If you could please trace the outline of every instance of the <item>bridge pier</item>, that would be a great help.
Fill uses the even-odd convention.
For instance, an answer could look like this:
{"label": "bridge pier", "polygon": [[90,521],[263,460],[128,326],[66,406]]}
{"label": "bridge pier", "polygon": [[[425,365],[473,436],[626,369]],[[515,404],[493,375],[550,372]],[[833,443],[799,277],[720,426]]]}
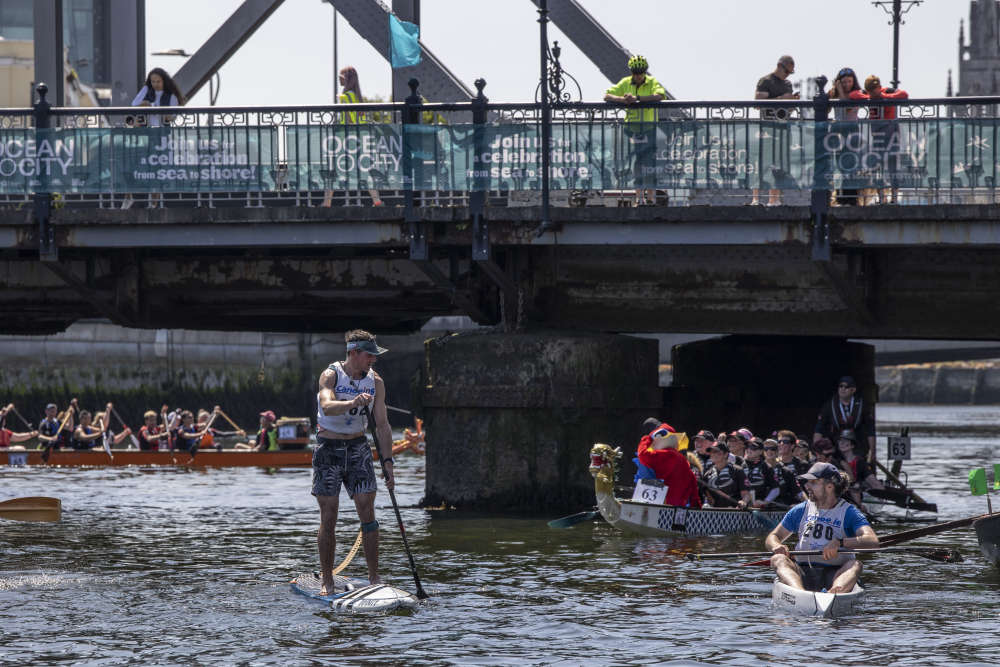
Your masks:
{"label": "bridge pier", "polygon": [[657,382],[658,353],[656,341],[616,335],[545,331],[507,333],[474,331],[427,340],[420,401],[428,433],[433,433],[433,446],[427,448],[425,504],[446,504],[464,509],[529,510],[554,515],[594,504],[593,483],[587,469],[588,452],[595,441],[619,444],[631,459],[637,428],[644,418],[661,413],[662,394]]}
{"label": "bridge pier", "polygon": [[734,335],[676,345],[671,352],[673,379],[665,394],[664,414],[677,429],[692,433],[703,427],[716,432],[747,426],[754,434],[769,437],[774,429],[790,428],[801,438],[811,441],[819,406],[833,396],[839,376],[852,375],[858,383],[858,395],[873,407],[877,401],[878,393],[875,381],[874,346],[832,337]]}

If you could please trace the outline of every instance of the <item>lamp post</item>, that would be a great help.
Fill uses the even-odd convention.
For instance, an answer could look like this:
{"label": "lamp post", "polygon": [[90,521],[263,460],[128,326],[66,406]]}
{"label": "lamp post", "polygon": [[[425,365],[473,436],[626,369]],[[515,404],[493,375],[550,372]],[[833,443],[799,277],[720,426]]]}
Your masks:
{"label": "lamp post", "polygon": [[[893,26],[893,76],[891,84],[894,89],[899,85],[898,67],[899,45],[899,26],[905,23],[902,19],[902,15],[908,12],[914,6],[922,4],[923,0],[874,0],[872,4],[879,7],[892,17],[888,23]],[[887,6],[891,4],[891,9]]]}
{"label": "lamp post", "polygon": [[[210,106],[215,106],[217,101],[221,86],[221,78],[217,70],[209,81],[209,96]],[[183,48],[176,48],[153,52],[150,55],[159,56],[182,57],[187,58],[194,54],[187,53]]]}
{"label": "lamp post", "polygon": [[547,0],[540,0],[538,8],[540,29],[540,68],[539,99],[541,106],[541,169],[542,209],[541,224],[538,230],[539,235],[553,229],[550,212],[550,166],[551,158],[550,149],[551,127],[551,103],[548,79],[548,69],[549,51],[547,35],[548,13]]}

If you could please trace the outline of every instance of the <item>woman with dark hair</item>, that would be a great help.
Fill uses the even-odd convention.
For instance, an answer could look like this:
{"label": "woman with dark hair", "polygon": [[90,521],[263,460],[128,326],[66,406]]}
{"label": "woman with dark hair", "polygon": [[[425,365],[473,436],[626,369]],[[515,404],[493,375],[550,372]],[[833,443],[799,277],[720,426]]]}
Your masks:
{"label": "woman with dark hair", "polygon": [[[184,104],[185,100],[183,95],[174,81],[163,68],[153,68],[148,74],[144,85],[132,102],[131,106],[180,106]],[[148,117],[145,124],[150,127],[158,127],[161,123],[160,116],[153,115]],[[164,116],[163,123],[169,125],[173,116]]]}
{"label": "woman with dark hair", "polygon": [[[346,66],[339,71],[339,82],[343,92],[338,96],[338,104],[358,104],[364,102],[356,69],[352,66]],[[342,114],[342,122],[345,126],[350,125],[358,125],[358,112],[349,111]],[[376,189],[369,189],[368,191],[374,206],[383,206],[379,193]],[[325,190],[322,207],[330,207],[332,203],[332,190]],[[359,176],[359,181],[365,180]],[[344,131],[348,132],[346,126]]]}
{"label": "woman with dark hair", "polygon": [[[163,106],[174,107],[183,105],[185,100],[177,85],[167,72],[161,68],[153,68],[147,76],[144,85],[133,100],[130,106]],[[173,119],[172,115],[161,116],[156,114],[131,116],[125,118],[126,125],[137,127],[159,127],[163,125],[170,125]],[[128,209],[133,205],[134,201],[131,194],[126,194],[121,206],[122,209]],[[152,193],[150,199],[150,207],[158,206],[160,199],[160,193]]]}
{"label": "woman with dark hair", "polygon": [[[858,107],[846,107],[838,106],[833,109],[837,132],[841,138],[840,142],[841,146],[837,153],[837,171],[841,173],[842,183],[834,199],[837,205],[854,205],[858,203],[859,188],[855,187],[842,187],[855,179],[853,174],[858,170],[859,155],[851,146],[855,146],[859,143],[858,138],[859,127],[852,122],[843,121],[858,121]],[[828,94],[831,100],[845,100],[852,99],[852,93],[862,90],[853,68],[845,67],[839,71]]]}

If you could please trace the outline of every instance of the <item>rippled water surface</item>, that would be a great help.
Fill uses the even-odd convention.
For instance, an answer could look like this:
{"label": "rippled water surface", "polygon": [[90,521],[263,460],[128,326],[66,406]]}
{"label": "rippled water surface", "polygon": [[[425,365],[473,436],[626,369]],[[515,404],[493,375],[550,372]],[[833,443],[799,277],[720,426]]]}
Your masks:
{"label": "rippled water surface", "polygon": [[[863,614],[836,620],[789,618],[771,609],[769,571],[728,561],[686,562],[679,550],[748,551],[761,549],[761,538],[650,539],[622,534],[599,520],[562,531],[546,527],[547,516],[535,518],[485,517],[413,508],[423,495],[423,460],[399,456],[397,496],[424,587],[432,598],[413,614],[372,617],[334,614],[288,590],[288,580],[298,572],[316,569],[315,538],[318,516],[307,470],[64,469],[0,468],[0,499],[37,494],[62,498],[63,522],[52,524],[0,522],[0,660],[5,664],[86,663],[115,664],[344,664],[688,664],[996,664],[1000,648],[1000,574],[981,558],[971,528],[918,541],[959,547],[967,557],[964,563],[948,565],[899,554],[867,560],[865,579],[869,593]],[[916,459],[903,466],[923,499],[938,503],[942,521],[985,512],[985,498],[969,496],[966,472],[972,467],[1000,462],[993,431],[1000,420],[1000,408],[879,407],[880,430],[888,433],[910,423]],[[382,522],[382,569],[396,586],[414,589],[387,494],[380,490],[378,519]],[[358,525],[351,503],[343,496],[337,562],[355,537]],[[875,526],[881,534],[924,524],[893,522]],[[363,575],[363,558],[359,555],[347,573]]]}

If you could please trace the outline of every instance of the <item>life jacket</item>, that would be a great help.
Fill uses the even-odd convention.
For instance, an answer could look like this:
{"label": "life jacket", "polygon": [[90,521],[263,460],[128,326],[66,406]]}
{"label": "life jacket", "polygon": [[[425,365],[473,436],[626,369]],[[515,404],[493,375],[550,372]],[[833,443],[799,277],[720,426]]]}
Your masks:
{"label": "life jacket", "polygon": [[277,428],[272,428],[267,430],[263,429],[260,429],[257,434],[258,447],[265,437],[268,442],[266,448],[265,446],[264,451],[278,451],[279,447],[277,441]]}
{"label": "life jacket", "polygon": [[6,448],[10,445],[12,436],[12,432],[8,429],[0,427],[0,448]]}

